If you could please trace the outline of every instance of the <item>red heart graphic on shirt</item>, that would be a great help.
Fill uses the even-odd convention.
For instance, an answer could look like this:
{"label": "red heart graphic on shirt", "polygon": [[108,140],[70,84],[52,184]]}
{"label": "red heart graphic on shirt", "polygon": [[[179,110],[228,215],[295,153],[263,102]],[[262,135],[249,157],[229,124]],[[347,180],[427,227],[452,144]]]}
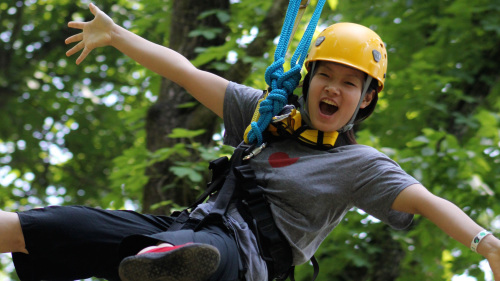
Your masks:
{"label": "red heart graphic on shirt", "polygon": [[273,168],[277,168],[289,166],[297,162],[299,158],[290,158],[288,154],[283,152],[278,152],[271,154],[268,159],[269,163]]}

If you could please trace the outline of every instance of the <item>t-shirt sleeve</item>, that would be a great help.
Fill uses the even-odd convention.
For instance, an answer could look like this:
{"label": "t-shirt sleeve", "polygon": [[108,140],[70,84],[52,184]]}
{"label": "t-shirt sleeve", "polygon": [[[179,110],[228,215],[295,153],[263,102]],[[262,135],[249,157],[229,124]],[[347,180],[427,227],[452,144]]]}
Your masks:
{"label": "t-shirt sleeve", "polygon": [[256,89],[232,82],[230,82],[226,90],[223,107],[223,118],[225,130],[224,133],[224,144],[236,147],[238,145],[243,141],[243,138],[246,127],[250,124],[259,99],[263,96],[264,92]]}
{"label": "t-shirt sleeve", "polygon": [[406,173],[399,165],[384,154],[377,151],[365,155],[366,160],[357,173],[354,181],[351,200],[354,205],[385,223],[396,229],[403,229],[409,226],[414,218],[412,214],[396,211],[391,208],[394,201],[401,191],[410,185],[420,183],[415,179]]}

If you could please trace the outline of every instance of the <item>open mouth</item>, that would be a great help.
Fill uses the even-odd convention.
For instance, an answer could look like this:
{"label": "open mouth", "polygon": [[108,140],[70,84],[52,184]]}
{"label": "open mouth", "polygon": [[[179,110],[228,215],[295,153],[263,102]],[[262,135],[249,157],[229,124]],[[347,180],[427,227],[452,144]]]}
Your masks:
{"label": "open mouth", "polygon": [[322,114],[327,115],[329,116],[335,114],[333,113],[337,112],[338,108],[337,104],[330,100],[322,100],[319,107]]}

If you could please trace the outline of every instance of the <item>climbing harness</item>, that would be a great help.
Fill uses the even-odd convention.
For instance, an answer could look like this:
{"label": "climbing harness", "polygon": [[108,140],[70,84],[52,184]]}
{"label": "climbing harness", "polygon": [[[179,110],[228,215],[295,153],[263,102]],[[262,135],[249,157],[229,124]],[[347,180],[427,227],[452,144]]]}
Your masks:
{"label": "climbing harness", "polygon": [[[265,148],[264,138],[268,141],[273,139],[263,136],[269,126],[269,135],[276,137],[294,138],[312,146],[332,148],[338,136],[337,132],[327,134],[302,125],[301,113],[292,106],[286,106],[293,92],[300,82],[301,76],[300,72],[308,51],[309,46],[322,10],[326,0],[319,0],[313,15],[300,42],[290,62],[291,69],[285,73],[283,69],[284,59],[289,45],[289,41],[296,29],[304,8],[308,5],[309,0],[290,0],[278,45],[275,52],[274,63],[267,68],[265,78],[270,90],[266,97],[260,101],[253,120],[245,134],[245,140],[235,150],[230,160],[226,157],[219,158],[211,162],[209,167],[212,171],[212,180],[208,185],[206,191],[189,207],[181,212],[175,212],[172,216],[177,217],[168,230],[176,230],[188,228],[198,229],[205,224],[218,225],[235,235],[234,230],[225,215],[230,205],[234,204],[256,237],[259,253],[267,265],[269,280],[284,280],[289,277],[294,281],[294,271],[292,249],[275,223],[263,188],[257,185],[255,173],[247,162]],[[210,196],[215,199],[211,212],[201,221],[193,221],[189,216],[189,210],[193,210]],[[312,256],[311,260],[314,269],[313,280],[318,276],[319,268],[316,259]],[[240,262],[240,278],[243,279],[246,270]]]}
{"label": "climbing harness", "polygon": [[[225,216],[226,212],[230,205],[234,204],[256,237],[259,253],[267,265],[268,273],[268,280],[285,280],[289,278],[294,281],[294,268],[291,248],[274,221],[270,208],[264,193],[264,189],[257,185],[255,173],[249,164],[246,156],[258,154],[259,147],[241,143],[235,150],[230,160],[226,157],[222,157],[211,162],[209,167],[212,171],[212,179],[204,193],[190,206],[181,212],[175,212],[171,215],[176,218],[168,230],[192,229],[196,230],[206,224],[215,225],[228,230],[231,235],[235,235],[234,230]],[[189,210],[193,210],[210,196],[215,196],[214,204],[209,214],[202,221],[192,220],[189,215]],[[313,280],[315,280],[319,272],[319,265],[313,256],[311,260],[314,269]],[[240,279],[244,279],[246,270],[240,260]]]}
{"label": "climbing harness", "polygon": [[[290,246],[274,222],[270,208],[264,195],[263,189],[256,184],[255,174],[245,157],[251,153],[255,146],[242,143],[235,150],[230,160],[226,157],[222,157],[211,162],[209,167],[212,171],[212,180],[208,185],[206,191],[189,207],[183,211],[173,214],[176,219],[168,230],[176,230],[189,228],[198,229],[205,224],[217,225],[229,231],[231,235],[235,235],[234,230],[225,216],[229,205],[234,204],[256,237],[260,255],[267,264],[269,280],[285,280],[288,276],[293,260]],[[214,204],[209,214],[201,221],[190,225],[189,209],[194,209],[209,196],[216,196]],[[244,279],[245,268],[240,263],[240,279]]]}

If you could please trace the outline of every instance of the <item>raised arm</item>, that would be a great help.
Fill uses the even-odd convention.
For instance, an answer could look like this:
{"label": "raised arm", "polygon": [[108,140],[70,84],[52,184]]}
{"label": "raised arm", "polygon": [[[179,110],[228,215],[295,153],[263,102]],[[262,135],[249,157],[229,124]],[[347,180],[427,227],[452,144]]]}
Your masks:
{"label": "raised arm", "polygon": [[67,52],[67,56],[71,56],[81,50],[83,50],[75,63],[80,64],[92,50],[98,47],[108,46],[112,46],[145,67],[174,82],[186,89],[189,93],[204,105],[218,115],[222,117],[223,102],[226,88],[228,84],[227,80],[221,77],[205,71],[200,70],[195,67],[182,55],[166,47],[151,42],[121,27],[113,22],[111,18],[94,5],[89,5],[90,10],[95,17],[92,21],[86,22],[71,22],[67,25],[72,28],[81,29],[83,32],[72,36],[65,40],[65,44],[80,42]]}
{"label": "raised arm", "polygon": [[[419,184],[415,184],[408,187],[399,194],[392,206],[393,210],[409,213],[422,215],[430,220],[450,236],[469,248],[473,239],[483,228],[477,224],[462,211],[462,210],[452,203],[444,199],[434,195],[423,186]],[[485,257],[488,261],[493,272],[495,280],[500,280],[500,240],[491,235],[487,235],[479,244],[477,248],[477,252]]]}

